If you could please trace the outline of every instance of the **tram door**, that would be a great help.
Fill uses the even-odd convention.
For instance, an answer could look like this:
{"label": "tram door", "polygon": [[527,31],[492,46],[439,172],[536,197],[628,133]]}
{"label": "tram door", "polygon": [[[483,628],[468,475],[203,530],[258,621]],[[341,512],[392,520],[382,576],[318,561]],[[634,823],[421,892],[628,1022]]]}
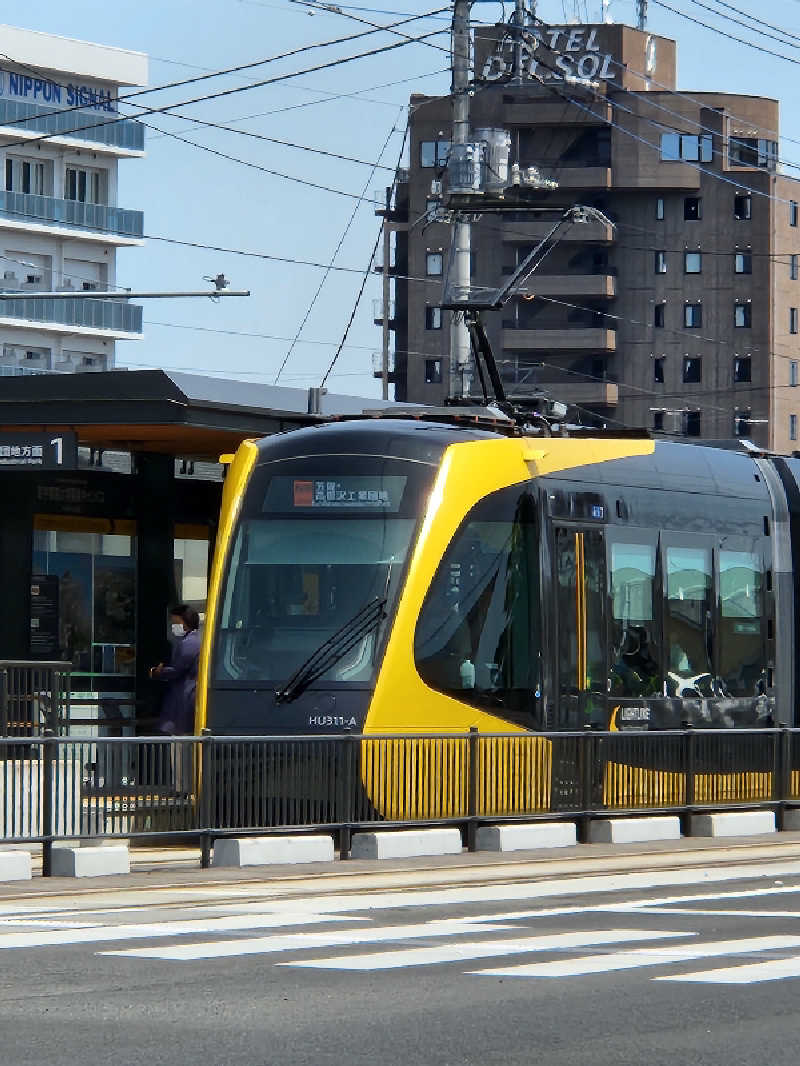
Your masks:
{"label": "tram door", "polygon": [[606,677],[605,574],[605,551],[603,531],[597,528],[585,529],[564,526],[555,528],[555,553],[554,557],[557,624],[557,697],[553,725],[554,729],[569,730],[583,729],[587,724],[606,729],[607,720],[606,707],[607,683]]}

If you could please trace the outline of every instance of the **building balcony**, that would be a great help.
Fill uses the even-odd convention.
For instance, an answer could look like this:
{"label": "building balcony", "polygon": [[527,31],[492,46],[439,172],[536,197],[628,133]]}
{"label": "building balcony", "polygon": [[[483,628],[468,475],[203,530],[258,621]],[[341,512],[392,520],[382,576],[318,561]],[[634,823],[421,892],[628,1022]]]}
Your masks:
{"label": "building balcony", "polygon": [[532,295],[547,296],[573,296],[610,299],[616,296],[616,277],[608,274],[586,275],[538,275],[534,274],[519,291]]}
{"label": "building balcony", "polygon": [[619,388],[616,383],[604,381],[594,382],[566,382],[552,383],[542,382],[539,387],[542,391],[556,399],[566,403],[582,406],[601,406],[612,407],[618,405],[619,393]]}
{"label": "building balcony", "polygon": [[97,204],[92,204],[46,196],[0,190],[0,228],[4,219],[20,222],[30,222],[47,227],[63,226],[139,240],[143,239],[143,212]]}
{"label": "building balcony", "polygon": [[541,329],[502,329],[502,346],[506,350],[549,351],[574,351],[589,349],[599,352],[605,351],[610,352],[616,350],[616,332],[609,328],[583,328]]}
{"label": "building balcony", "polygon": [[[520,101],[504,106],[502,123],[506,126],[521,126],[527,128],[551,127],[604,125],[613,121],[613,111],[610,101],[601,98],[589,99],[584,103],[570,103],[562,100],[548,101],[532,95],[529,101]],[[547,136],[546,132],[542,130],[543,135]]]}
{"label": "building balcony", "polygon": [[62,111],[31,103],[7,98],[0,98],[0,132],[5,133],[4,125],[16,139],[30,138],[43,133],[50,135],[52,139],[86,142],[125,152],[141,153],[144,149],[144,126],[136,120],[115,117],[117,112],[72,110]]}
{"label": "building balcony", "polygon": [[[502,224],[501,239],[505,244],[530,244],[539,242],[550,232],[556,220],[555,214],[550,220],[542,219],[532,221],[524,220],[515,222],[507,221]],[[565,227],[558,240],[570,243],[587,243],[610,244],[615,240],[613,226],[595,221],[584,222]]]}
{"label": "building balcony", "polygon": [[612,171],[610,166],[569,166],[562,163],[541,163],[538,167],[544,177],[551,177],[557,181],[559,189],[610,189],[612,185]]}
{"label": "building balcony", "polygon": [[[69,298],[65,299],[31,298],[21,294],[18,298],[0,300],[0,323],[26,328],[53,330],[63,333],[108,334],[112,336],[142,333],[143,306],[119,300],[102,300],[87,298]],[[15,290],[0,289],[0,292],[15,292]]]}

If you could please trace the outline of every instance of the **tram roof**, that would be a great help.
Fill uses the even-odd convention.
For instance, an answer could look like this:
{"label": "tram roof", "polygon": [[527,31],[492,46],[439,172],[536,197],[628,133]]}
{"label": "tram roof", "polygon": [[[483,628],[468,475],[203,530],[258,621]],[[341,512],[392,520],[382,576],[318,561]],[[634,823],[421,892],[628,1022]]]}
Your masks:
{"label": "tram roof", "polygon": [[340,416],[354,415],[394,406],[390,401],[325,392],[321,397],[319,413],[309,413],[309,390],[155,369],[130,371],[124,370],[70,374],[47,374],[5,378],[0,393],[0,432],[29,429],[76,431],[81,445],[105,449],[156,452],[199,458],[216,458],[220,453],[233,450],[243,439],[265,436]]}

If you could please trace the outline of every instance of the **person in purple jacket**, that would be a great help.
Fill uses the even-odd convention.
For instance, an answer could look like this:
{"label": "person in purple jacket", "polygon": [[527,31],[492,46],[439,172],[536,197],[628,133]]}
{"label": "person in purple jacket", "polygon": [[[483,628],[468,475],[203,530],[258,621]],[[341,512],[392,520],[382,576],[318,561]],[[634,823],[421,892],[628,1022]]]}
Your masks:
{"label": "person in purple jacket", "polygon": [[158,726],[161,733],[171,735],[192,735],[194,728],[194,718],[197,677],[201,639],[198,631],[199,617],[197,610],[185,605],[179,605],[170,610],[174,640],[170,665],[161,663],[151,669],[150,677],[165,682],[166,687],[160,713]]}

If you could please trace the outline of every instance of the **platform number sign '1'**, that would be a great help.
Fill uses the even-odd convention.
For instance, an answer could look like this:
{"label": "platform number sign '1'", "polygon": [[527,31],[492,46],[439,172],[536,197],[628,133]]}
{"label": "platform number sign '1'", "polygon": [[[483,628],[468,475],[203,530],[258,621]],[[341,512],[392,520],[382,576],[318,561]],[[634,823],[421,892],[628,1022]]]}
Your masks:
{"label": "platform number sign '1'", "polygon": [[0,469],[76,470],[77,466],[77,438],[74,432],[66,431],[56,434],[19,431],[19,432],[0,434]]}

